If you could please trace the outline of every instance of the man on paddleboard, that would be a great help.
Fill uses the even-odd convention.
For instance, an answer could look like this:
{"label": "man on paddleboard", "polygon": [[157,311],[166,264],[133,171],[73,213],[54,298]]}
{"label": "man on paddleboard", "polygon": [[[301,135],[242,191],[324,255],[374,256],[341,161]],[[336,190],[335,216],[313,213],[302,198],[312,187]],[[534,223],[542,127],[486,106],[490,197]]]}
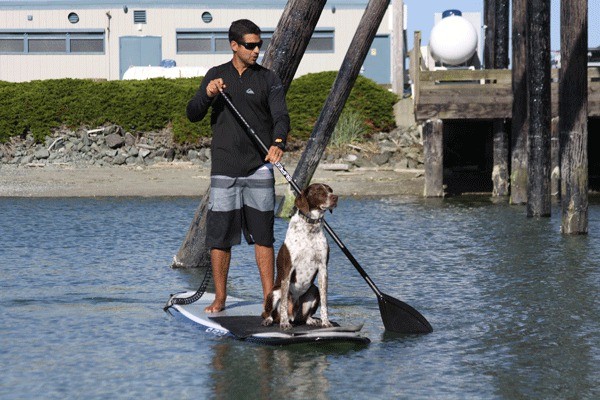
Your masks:
{"label": "man on paddleboard", "polygon": [[[231,247],[241,243],[241,231],[249,245],[253,243],[265,299],[274,285],[274,232],[275,182],[272,163],[279,162],[283,155],[290,125],[283,84],[275,73],[256,63],[262,44],[260,28],[250,20],[242,19],[232,23],[228,33],[233,56],[232,60],[224,64],[211,68],[203,79],[198,90],[187,106],[187,115],[190,121],[195,122],[202,120],[212,106],[211,119],[212,138],[211,149],[211,180],[206,227],[206,243],[210,250],[212,270],[215,287],[215,301],[204,310],[213,313],[224,309],[227,296],[226,286],[231,257]],[[270,144],[268,154],[263,158],[241,124],[228,109],[224,100],[220,95],[221,91],[226,92],[264,143]]]}

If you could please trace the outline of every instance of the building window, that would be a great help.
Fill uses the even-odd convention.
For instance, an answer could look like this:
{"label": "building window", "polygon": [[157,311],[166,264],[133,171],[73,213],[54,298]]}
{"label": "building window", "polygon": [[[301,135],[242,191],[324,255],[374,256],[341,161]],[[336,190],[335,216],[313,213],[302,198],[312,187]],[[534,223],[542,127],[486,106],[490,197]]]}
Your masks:
{"label": "building window", "polygon": [[216,53],[230,53],[231,51],[231,47],[230,42],[228,37],[228,33],[223,33],[221,34],[215,35],[214,40],[214,49]]}
{"label": "building window", "polygon": [[147,23],[146,14],[146,10],[134,10],[134,24],[145,24]]}
{"label": "building window", "polygon": [[77,13],[73,12],[71,12],[68,16],[68,20],[73,24],[75,24],[79,22],[79,17]]}
{"label": "building window", "polygon": [[104,31],[50,32],[4,32],[0,30],[0,54],[103,54],[105,38]]}
{"label": "building window", "polygon": [[328,52],[334,52],[334,30],[333,29],[329,30],[320,30],[322,31],[315,30],[308,44],[306,51],[307,53]]}
{"label": "building window", "polygon": [[18,34],[6,33],[0,33],[0,53],[23,53],[25,48],[24,45],[23,34],[17,33]]}
{"label": "building window", "polygon": [[85,33],[71,33],[68,40],[70,53],[104,53],[104,35],[102,34],[100,38],[98,35],[93,35]]}
{"label": "building window", "polygon": [[212,52],[212,44],[210,38],[205,38],[197,37],[199,38],[189,37],[190,38],[182,37],[178,37],[177,42],[177,53],[197,53],[199,52],[204,53],[208,53]]}
{"label": "building window", "polygon": [[27,36],[27,48],[29,53],[66,53],[66,40],[63,38],[58,38],[53,35],[35,34],[31,34]]}
{"label": "building window", "polygon": [[[227,53],[231,51],[228,35],[228,31],[189,30],[177,30],[176,35],[177,54],[212,53]],[[313,53],[334,52],[334,29],[316,29],[308,45],[306,52]],[[274,30],[264,30],[261,35],[264,42],[261,51],[266,50],[272,38]]]}

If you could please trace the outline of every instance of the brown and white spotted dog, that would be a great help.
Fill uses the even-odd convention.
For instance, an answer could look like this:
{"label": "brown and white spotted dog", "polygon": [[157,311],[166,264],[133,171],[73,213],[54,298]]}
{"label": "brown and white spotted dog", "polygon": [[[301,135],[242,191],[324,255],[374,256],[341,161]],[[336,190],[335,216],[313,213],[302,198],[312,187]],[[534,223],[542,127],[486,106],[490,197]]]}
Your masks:
{"label": "brown and white spotted dog", "polygon": [[[316,183],[307,187],[295,200],[297,211],[291,218],[284,242],[277,255],[277,276],[273,291],[268,295],[263,314],[263,325],[268,326],[278,321],[282,330],[290,329],[293,324],[297,325],[305,323],[309,325],[320,325],[324,327],[332,326],[328,318],[327,297],[327,266],[329,255],[329,247],[322,227],[323,217],[327,209],[331,212],[337,205],[338,197],[328,185]],[[320,314],[321,321],[312,318],[320,304],[321,308]],[[319,287],[315,286],[314,281],[317,274]]]}

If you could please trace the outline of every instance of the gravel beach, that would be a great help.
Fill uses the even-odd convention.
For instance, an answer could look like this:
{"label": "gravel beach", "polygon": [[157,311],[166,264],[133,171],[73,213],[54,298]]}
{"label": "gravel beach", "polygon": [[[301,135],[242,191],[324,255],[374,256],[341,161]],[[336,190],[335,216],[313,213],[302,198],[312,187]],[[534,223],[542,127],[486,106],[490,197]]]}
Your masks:
{"label": "gravel beach", "polygon": [[[108,196],[202,196],[209,186],[209,169],[189,162],[162,162],[147,166],[74,166],[70,165],[18,166],[5,164],[0,166],[0,197],[85,197]],[[413,169],[402,170],[383,167],[355,168],[348,171],[329,169],[327,164],[319,166],[311,182],[321,182],[329,184],[339,196],[389,196],[398,195],[419,196],[423,194],[423,170]],[[280,173],[276,170],[276,190],[278,195],[283,195],[286,191],[288,184]],[[296,165],[286,166],[287,171],[292,175]]]}
{"label": "gravel beach", "polygon": [[[115,124],[91,130],[63,128],[49,136],[42,142],[36,142],[31,134],[21,137],[13,137],[10,141],[0,144],[0,197],[85,197],[108,196],[203,196],[210,183],[210,141],[203,141],[185,146],[174,144],[169,130],[131,134]],[[328,147],[311,181],[328,183],[339,196],[386,196],[399,195],[422,196],[424,184],[424,160],[420,135],[416,126],[375,134],[367,142]],[[306,146],[305,142],[291,140],[282,162],[289,173],[293,174]],[[276,191],[279,196],[284,195],[289,185],[282,175],[276,170]]]}

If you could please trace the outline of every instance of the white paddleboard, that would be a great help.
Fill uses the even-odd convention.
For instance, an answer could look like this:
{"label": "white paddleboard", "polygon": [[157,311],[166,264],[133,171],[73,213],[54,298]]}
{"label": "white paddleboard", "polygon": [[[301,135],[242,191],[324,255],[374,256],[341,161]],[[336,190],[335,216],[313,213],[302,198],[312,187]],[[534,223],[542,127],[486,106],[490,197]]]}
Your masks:
{"label": "white paddleboard", "polygon": [[[220,336],[224,336],[246,341],[269,345],[284,345],[302,343],[345,342],[361,344],[369,344],[370,340],[359,333],[363,325],[355,326],[336,326],[329,328],[314,327],[305,325],[295,326],[290,330],[282,331],[277,323],[270,327],[265,327],[261,325],[262,304],[243,300],[228,296],[226,309],[218,313],[207,313],[203,310],[214,301],[214,293],[205,293],[198,301],[188,305],[173,305],[169,310],[175,310],[178,314],[203,327],[205,332]],[[189,297],[196,292],[178,293],[175,297],[182,298]]]}

